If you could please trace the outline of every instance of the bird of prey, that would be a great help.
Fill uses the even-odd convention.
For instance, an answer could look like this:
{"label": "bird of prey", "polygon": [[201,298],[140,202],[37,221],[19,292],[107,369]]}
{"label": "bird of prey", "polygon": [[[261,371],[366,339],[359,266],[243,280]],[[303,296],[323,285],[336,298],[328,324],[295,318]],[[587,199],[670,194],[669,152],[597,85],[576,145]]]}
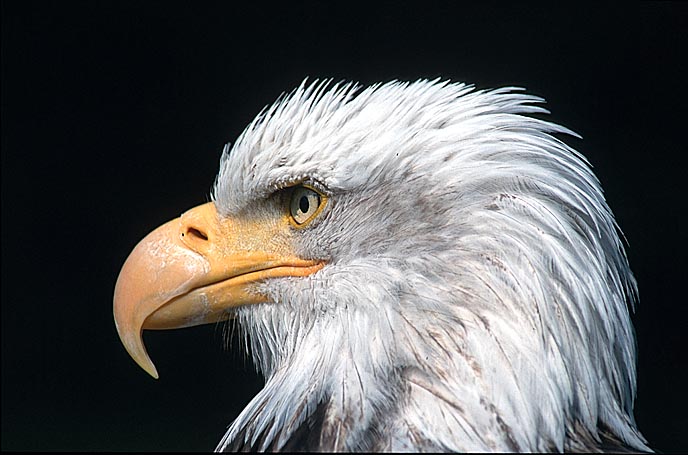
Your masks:
{"label": "bird of prey", "polygon": [[635,336],[629,313],[638,297],[616,223],[587,160],[560,139],[572,131],[546,120],[543,100],[514,87],[485,90],[440,79],[361,85],[328,81],[305,82],[261,112],[223,153],[210,202],[192,209],[152,232],[136,246],[122,268],[115,288],[114,315],[121,341],[135,361],[155,378],[157,373],[142,343],[142,330],[178,328],[233,319],[245,337],[250,354],[267,382],[229,427],[216,450],[453,451],[650,451],[632,416],[636,387]]}

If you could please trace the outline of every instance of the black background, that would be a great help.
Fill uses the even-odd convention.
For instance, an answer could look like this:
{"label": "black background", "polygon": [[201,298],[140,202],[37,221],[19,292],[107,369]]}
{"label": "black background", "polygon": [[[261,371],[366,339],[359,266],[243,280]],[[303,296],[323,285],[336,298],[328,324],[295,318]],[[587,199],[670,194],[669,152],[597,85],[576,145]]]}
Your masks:
{"label": "black background", "polygon": [[227,351],[220,325],[146,334],[146,345],[162,377],[156,382],[137,367],[120,344],[111,315],[112,292],[120,267],[137,241],[159,224],[208,199],[223,143],[233,141],[260,109],[307,77],[370,82],[442,77],[476,84],[480,89],[514,84],[547,99],[552,119],[579,132],[584,140],[567,140],[590,159],[629,243],[628,254],[641,291],[635,316],[639,351],[636,420],[653,447],[666,452],[685,450],[688,367],[686,324],[686,239],[685,157],[688,9],[685,4],[645,3],[611,7],[570,5],[552,9],[538,4],[469,6],[462,3],[296,3],[268,2],[251,6],[185,2],[55,2],[2,1],[2,448],[61,450],[212,450],[227,426],[263,384],[236,341]]}

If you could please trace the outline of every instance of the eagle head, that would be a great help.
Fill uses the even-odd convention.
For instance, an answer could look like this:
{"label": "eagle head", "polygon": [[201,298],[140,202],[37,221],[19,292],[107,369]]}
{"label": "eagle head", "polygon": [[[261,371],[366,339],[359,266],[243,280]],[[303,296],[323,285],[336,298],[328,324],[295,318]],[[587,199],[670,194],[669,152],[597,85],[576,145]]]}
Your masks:
{"label": "eagle head", "polygon": [[631,414],[636,388],[634,335],[628,308],[637,292],[612,213],[604,199],[600,185],[583,157],[557,137],[571,131],[542,119],[541,99],[512,88],[478,91],[464,84],[422,80],[411,83],[393,82],[363,89],[353,84],[305,83],[259,114],[222,156],[211,202],[192,209],[154,231],[136,246],[122,269],[115,289],[114,312],[119,335],[130,354],[147,372],[158,376],[141,340],[142,330],[175,328],[233,319],[242,330],[254,361],[266,379],[265,386],[230,426],[217,450],[545,451],[622,449],[648,450]]}

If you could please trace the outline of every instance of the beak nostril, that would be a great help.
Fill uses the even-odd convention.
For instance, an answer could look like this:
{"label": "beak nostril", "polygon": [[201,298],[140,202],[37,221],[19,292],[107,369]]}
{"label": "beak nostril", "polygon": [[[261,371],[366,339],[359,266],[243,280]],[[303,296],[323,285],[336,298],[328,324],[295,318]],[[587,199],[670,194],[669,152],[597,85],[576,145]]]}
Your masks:
{"label": "beak nostril", "polygon": [[208,236],[203,232],[195,228],[191,227],[189,229],[188,227],[186,234],[192,237],[193,237],[206,241],[208,240]]}

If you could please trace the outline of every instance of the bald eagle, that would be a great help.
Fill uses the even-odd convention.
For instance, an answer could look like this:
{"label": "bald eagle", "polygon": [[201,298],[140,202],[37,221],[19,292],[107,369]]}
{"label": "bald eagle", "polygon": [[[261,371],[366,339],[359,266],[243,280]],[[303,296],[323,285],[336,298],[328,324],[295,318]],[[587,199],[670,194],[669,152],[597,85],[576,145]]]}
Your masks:
{"label": "bald eagle", "polygon": [[513,87],[482,91],[458,82],[421,80],[409,83],[396,81],[364,88],[352,83],[306,82],[259,114],[231,147],[224,148],[211,202],[194,208],[152,232],[136,246],[122,268],[115,288],[114,317],[122,342],[135,361],[155,378],[158,374],[142,343],[142,330],[178,328],[233,319],[241,329],[257,367],[267,380],[264,387],[229,427],[216,450],[525,451],[650,451],[636,426],[632,412],[636,386],[634,333],[628,309],[636,299],[636,287],[613,216],[585,157],[557,138],[572,131],[542,119],[542,100]]}

